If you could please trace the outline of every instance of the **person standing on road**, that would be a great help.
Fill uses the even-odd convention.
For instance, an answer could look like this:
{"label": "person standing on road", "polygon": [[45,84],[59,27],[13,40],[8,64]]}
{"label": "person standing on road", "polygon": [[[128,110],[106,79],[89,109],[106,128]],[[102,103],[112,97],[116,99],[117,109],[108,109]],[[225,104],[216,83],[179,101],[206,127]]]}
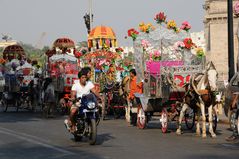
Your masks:
{"label": "person standing on road", "polygon": [[46,117],[53,117],[54,113],[53,115],[54,111],[56,98],[55,97],[55,91],[53,83],[51,78],[46,78],[46,82],[45,80],[43,91],[44,89],[44,104],[45,102],[44,112],[46,113]]}
{"label": "person standing on road", "polygon": [[137,104],[134,93],[142,93],[142,88],[143,84],[142,82],[138,84],[137,85],[137,80],[136,73],[135,69],[131,69],[130,72],[130,89],[128,97],[128,104],[130,105],[131,109],[131,125],[136,126],[137,120]]}
{"label": "person standing on road", "polygon": [[[234,121],[235,121],[239,122],[239,121],[236,120],[238,120],[239,110],[239,106],[238,101],[239,103],[238,99],[239,101],[239,92],[235,92],[233,95],[232,102],[231,106],[232,110],[235,109],[237,110],[236,113]],[[234,133],[230,136],[226,138],[226,141],[234,141],[239,139],[239,133],[238,135],[239,131],[239,127],[238,129],[239,123],[234,123],[233,132]]]}

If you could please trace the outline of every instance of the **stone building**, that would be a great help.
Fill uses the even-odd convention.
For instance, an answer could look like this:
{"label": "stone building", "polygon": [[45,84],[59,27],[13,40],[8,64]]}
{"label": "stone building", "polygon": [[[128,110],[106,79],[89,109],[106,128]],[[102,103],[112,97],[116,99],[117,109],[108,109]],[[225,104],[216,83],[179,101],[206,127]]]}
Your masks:
{"label": "stone building", "polygon": [[[219,81],[228,80],[228,29],[227,24],[228,26],[227,19],[227,0],[205,0],[204,8],[205,10],[204,24],[205,38],[206,39],[207,61],[213,61],[216,66],[217,70],[219,74]],[[234,18],[233,23],[234,31],[234,51],[235,65],[236,67],[238,52],[238,38],[237,34],[238,26],[238,18]],[[236,0],[234,0],[235,4]]]}

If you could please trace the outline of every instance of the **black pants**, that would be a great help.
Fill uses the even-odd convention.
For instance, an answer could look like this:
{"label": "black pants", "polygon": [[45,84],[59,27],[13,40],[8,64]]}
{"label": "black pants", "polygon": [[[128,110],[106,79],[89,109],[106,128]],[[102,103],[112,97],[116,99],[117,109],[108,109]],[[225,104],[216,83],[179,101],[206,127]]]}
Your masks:
{"label": "black pants", "polygon": [[[239,134],[238,130],[237,125],[238,127],[237,122],[235,126],[233,129],[233,134],[234,136],[238,136],[238,132]],[[237,109],[237,112],[235,116],[235,120],[237,120],[239,115],[239,109]]]}
{"label": "black pants", "polygon": [[131,113],[133,112],[130,113],[131,119],[130,124],[134,126],[136,126],[137,122],[137,113]]}

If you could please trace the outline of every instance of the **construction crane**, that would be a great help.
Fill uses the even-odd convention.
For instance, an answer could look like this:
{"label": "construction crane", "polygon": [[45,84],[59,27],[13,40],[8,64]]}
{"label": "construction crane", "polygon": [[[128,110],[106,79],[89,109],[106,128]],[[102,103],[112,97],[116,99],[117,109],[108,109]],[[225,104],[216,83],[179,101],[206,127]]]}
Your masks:
{"label": "construction crane", "polygon": [[35,48],[40,49],[42,48],[42,44],[44,37],[48,34],[46,32],[42,32],[42,33],[35,46]]}

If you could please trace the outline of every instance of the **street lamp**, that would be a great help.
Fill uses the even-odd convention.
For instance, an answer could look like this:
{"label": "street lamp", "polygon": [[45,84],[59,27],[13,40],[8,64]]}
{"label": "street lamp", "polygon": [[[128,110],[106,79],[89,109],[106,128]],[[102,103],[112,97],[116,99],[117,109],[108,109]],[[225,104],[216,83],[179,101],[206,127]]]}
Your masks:
{"label": "street lamp", "polygon": [[92,0],[89,0],[89,13],[87,13],[84,15],[84,19],[88,34],[90,33],[92,26],[93,19],[92,8]]}
{"label": "street lamp", "polygon": [[235,72],[234,59],[234,46],[233,29],[233,8],[232,10],[233,6],[233,0],[227,0],[228,10],[228,62],[229,76],[228,80],[230,81],[233,76]]}

